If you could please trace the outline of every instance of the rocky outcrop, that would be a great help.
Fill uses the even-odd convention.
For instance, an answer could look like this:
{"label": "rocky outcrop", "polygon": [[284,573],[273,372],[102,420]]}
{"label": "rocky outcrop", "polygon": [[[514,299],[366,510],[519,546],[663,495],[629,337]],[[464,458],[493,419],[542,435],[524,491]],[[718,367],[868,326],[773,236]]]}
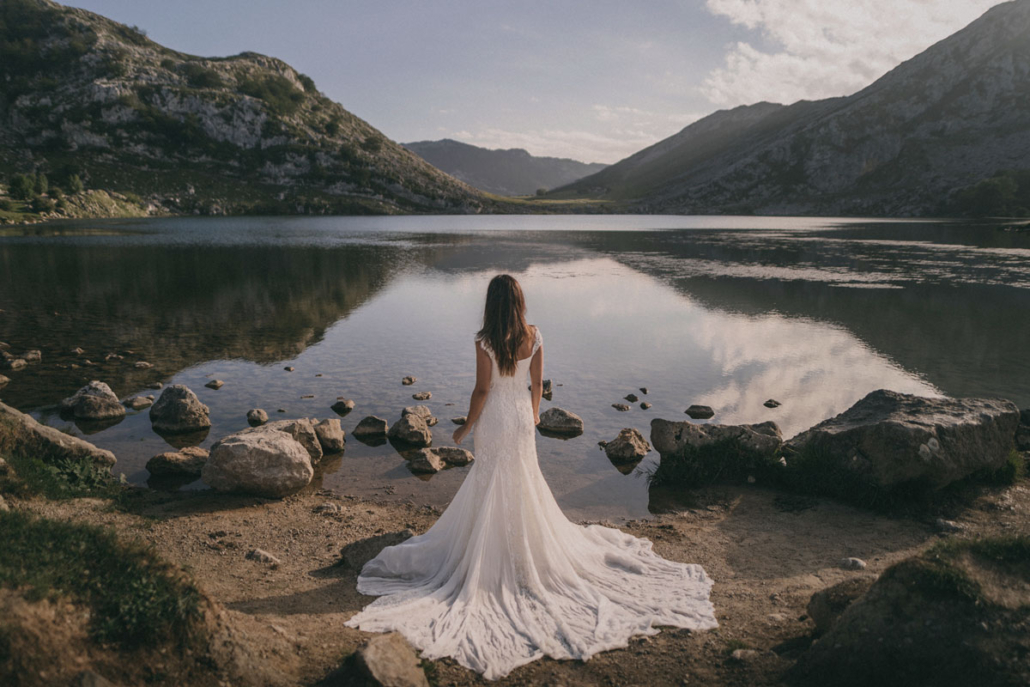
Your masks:
{"label": "rocky outcrop", "polygon": [[650,445],[638,430],[631,428],[623,428],[617,438],[607,443],[604,447],[607,456],[615,465],[639,462],[651,449]]}
{"label": "rocky outcrop", "polygon": [[697,448],[714,444],[731,443],[748,450],[771,457],[777,453],[783,444],[782,434],[775,422],[767,422],[754,425],[699,425],[684,421],[678,422],[655,418],[651,423],[651,443],[663,458],[681,452],[688,447]]}
{"label": "rocky outcrop", "polygon": [[239,492],[274,498],[280,498],[296,492],[309,484],[313,478],[314,472],[309,454],[305,447],[285,431],[259,429],[266,431],[245,431],[224,438],[214,444],[201,475],[204,482],[217,491]]}
{"label": "rocky outcrop", "polygon": [[184,385],[173,385],[165,388],[155,404],[151,407],[149,415],[154,430],[160,433],[172,435],[194,432],[211,427],[209,408],[201,402],[194,392]]}
{"label": "rocky outcrop", "polygon": [[999,470],[1013,450],[1020,412],[1012,402],[994,399],[976,399],[924,398],[881,389],[871,393],[842,414],[821,423],[791,440],[788,448],[805,456],[810,468],[832,472],[839,479],[879,489],[892,489],[906,485],[937,489],[982,471]]}
{"label": "rocky outcrop", "polygon": [[324,454],[334,453],[338,453],[344,450],[345,446],[345,433],[341,426],[340,419],[331,418],[323,420],[314,426],[315,433]]}
{"label": "rocky outcrop", "polygon": [[874,582],[869,578],[855,578],[837,584],[813,594],[807,606],[808,614],[815,624],[815,629],[818,634],[823,634],[830,630],[835,622],[849,605],[867,591]]}
{"label": "rocky outcrop", "polygon": [[146,468],[153,476],[172,477],[199,477],[209,456],[209,450],[198,447],[188,447],[175,452],[167,452],[156,455],[147,462]]}
{"label": "rocky outcrop", "polygon": [[126,410],[116,395],[106,383],[94,380],[80,389],[72,396],[61,401],[60,406],[63,413],[68,413],[77,419],[98,421],[115,419],[125,416]]}
{"label": "rocky outcrop", "polygon": [[540,422],[537,426],[541,431],[561,436],[578,436],[584,432],[584,424],[582,418],[572,412],[556,407],[552,407],[540,414]]}
{"label": "rocky outcrop", "polygon": [[423,671],[413,648],[399,633],[392,632],[374,636],[355,653],[356,664],[366,679],[373,685],[384,687],[429,687],[429,683]]}
{"label": "rocky outcrop", "polygon": [[51,462],[57,460],[87,460],[99,466],[109,467],[117,463],[113,453],[99,448],[90,443],[41,424],[32,417],[0,402],[0,454],[17,454],[36,457],[45,462]]}
{"label": "rocky outcrop", "polygon": [[430,428],[422,417],[413,414],[403,416],[389,428],[388,437],[394,441],[415,446],[429,446],[432,441],[432,434]]}
{"label": "rocky outcrop", "polygon": [[241,435],[270,432],[277,432],[286,433],[303,446],[309,456],[312,465],[316,465],[321,462],[323,455],[322,445],[315,430],[315,423],[312,419],[276,420],[261,426],[244,429],[237,433]]}
{"label": "rocky outcrop", "polygon": [[352,431],[352,434],[356,437],[381,437],[387,435],[389,428],[388,423],[384,419],[374,416],[369,416],[362,419]]}

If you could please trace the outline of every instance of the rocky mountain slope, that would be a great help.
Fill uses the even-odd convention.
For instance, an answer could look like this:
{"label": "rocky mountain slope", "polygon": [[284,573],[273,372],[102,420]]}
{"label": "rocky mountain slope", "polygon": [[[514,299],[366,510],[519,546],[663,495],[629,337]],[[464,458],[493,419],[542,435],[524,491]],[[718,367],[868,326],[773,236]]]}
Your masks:
{"label": "rocky mountain slope", "polygon": [[572,159],[533,156],[523,149],[492,150],[448,139],[436,141],[424,141],[401,144],[406,148],[414,152],[439,169],[479,189],[504,196],[521,196],[534,194],[541,189],[547,190],[560,187],[604,169],[606,165],[598,163],[583,163]]}
{"label": "rocky mountain slope", "polygon": [[1014,170],[1028,169],[1030,157],[1030,1],[1016,0],[996,6],[972,24],[901,65],[855,95],[787,106],[764,103],[715,113],[654,146],[559,191],[555,197],[589,197],[628,201],[635,210],[648,212],[885,215],[924,215],[952,211],[960,190]]}
{"label": "rocky mountain slope", "polygon": [[45,173],[53,185],[78,174],[88,187],[135,193],[152,206],[176,213],[284,212],[293,213],[475,212],[483,208],[480,192],[440,172],[319,92],[312,80],[278,59],[250,52],[223,58],[205,58],[181,53],[152,42],[141,30],[47,0],[4,0],[0,7],[0,168],[8,178],[15,173]]}

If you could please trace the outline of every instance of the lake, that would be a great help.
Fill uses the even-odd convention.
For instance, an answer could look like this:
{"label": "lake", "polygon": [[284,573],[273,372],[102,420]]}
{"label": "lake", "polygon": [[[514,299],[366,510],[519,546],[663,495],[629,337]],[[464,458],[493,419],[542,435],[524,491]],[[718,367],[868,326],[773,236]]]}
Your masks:
{"label": "lake", "polygon": [[[1030,233],[1003,224],[735,217],[608,216],[433,216],[429,217],[205,218],[76,221],[8,228],[0,236],[0,337],[16,353],[38,347],[44,360],[14,373],[0,399],[74,435],[97,430],[60,419],[55,404],[92,379],[106,381],[120,397],[153,393],[152,382],[188,384],[211,409],[212,427],[201,446],[246,426],[246,410],[263,407],[273,419],[336,416],[329,408],[340,395],[355,400],[357,408],[341,420],[348,434],[363,416],[378,415],[393,423],[417,391],[432,391],[434,445],[451,445],[452,417],[465,414],[474,378],[473,334],[479,327],[487,281],[500,271],[516,275],[527,293],[529,322],[539,325],[545,341],[545,376],[555,384],[552,402],[583,417],[587,431],[569,441],[538,436],[541,467],[561,505],[572,518],[617,520],[648,516],[648,490],[641,473],[655,464],[655,453],[626,475],[610,463],[597,443],[633,426],[648,436],[652,417],[682,420],[689,404],[711,405],[717,423],[776,421],[788,437],[844,410],[878,387],[926,395],[997,396],[1030,406]],[[426,479],[413,475],[392,445],[369,446],[349,437],[345,454],[326,462],[315,484],[344,494],[444,505],[452,497],[468,468],[452,468]],[[170,446],[152,431],[146,409],[87,438],[119,456],[115,470],[137,485],[148,483],[145,462]],[[620,412],[611,407],[632,392],[653,406]],[[203,385],[215,377],[226,382],[217,392]],[[406,374],[419,378],[413,387],[400,384]],[[147,371],[133,368],[140,359],[155,365]],[[783,403],[773,410],[762,405],[770,397]]]}

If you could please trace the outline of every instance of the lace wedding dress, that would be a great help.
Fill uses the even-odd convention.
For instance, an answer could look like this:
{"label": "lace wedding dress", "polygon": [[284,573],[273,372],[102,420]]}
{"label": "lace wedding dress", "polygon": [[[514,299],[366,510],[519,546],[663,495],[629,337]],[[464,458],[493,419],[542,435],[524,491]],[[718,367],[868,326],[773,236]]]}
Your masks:
{"label": "lace wedding dress", "polygon": [[[381,596],[349,620],[346,625],[374,632],[398,631],[429,660],[447,656],[493,680],[542,656],[586,660],[598,652],[626,646],[631,635],[656,635],[657,625],[706,630],[717,626],[709,594],[712,583],[701,566],[668,561],[653,553],[651,542],[602,525],[581,526],[569,521],[560,510],[538,466],[532,405],[526,382],[531,357],[518,362],[515,376],[502,378],[492,353],[484,346],[494,363],[490,391],[474,431],[474,463],[449,507],[426,533],[385,549],[363,567],[356,587],[361,594]],[[533,354],[543,342],[538,329]]]}

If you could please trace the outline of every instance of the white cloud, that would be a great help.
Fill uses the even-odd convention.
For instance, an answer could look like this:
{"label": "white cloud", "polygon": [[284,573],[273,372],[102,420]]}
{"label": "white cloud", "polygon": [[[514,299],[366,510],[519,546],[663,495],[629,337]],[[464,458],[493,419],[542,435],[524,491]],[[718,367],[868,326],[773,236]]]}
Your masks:
{"label": "white cloud", "polygon": [[734,23],[759,32],[774,47],[769,50],[758,49],[751,42],[739,42],[730,46],[724,66],[710,73],[701,86],[701,93],[715,105],[727,107],[766,100],[787,103],[803,99],[816,99],[849,94],[861,89],[900,63],[967,25],[1000,0],[747,0],[706,0],[707,9],[714,14],[726,17]]}

